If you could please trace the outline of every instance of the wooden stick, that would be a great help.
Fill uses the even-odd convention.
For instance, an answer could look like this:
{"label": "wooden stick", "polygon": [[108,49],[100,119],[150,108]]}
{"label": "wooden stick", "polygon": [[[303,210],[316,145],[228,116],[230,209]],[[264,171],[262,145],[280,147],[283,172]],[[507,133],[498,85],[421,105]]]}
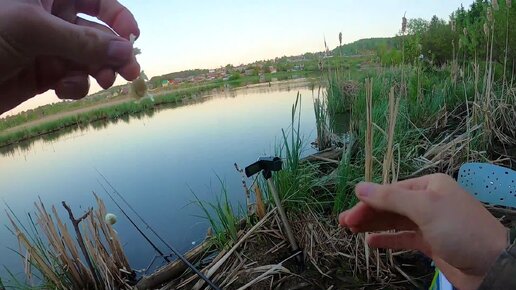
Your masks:
{"label": "wooden stick", "polygon": [[79,223],[88,217],[92,210],[91,209],[78,219],[75,219],[75,218],[72,211],[68,205],[63,201],[62,203],[63,207],[67,210],[70,219],[73,225],[77,238],[77,240],[83,254],[97,285],[101,285],[94,267],[85,246],[83,238],[79,228]]}
{"label": "wooden stick", "polygon": [[[153,289],[175,278],[185,271],[188,267],[182,261],[178,260],[171,263],[160,269],[151,275],[149,276],[145,276],[136,284],[136,289]],[[206,241],[190,251],[185,255],[185,258],[190,261],[193,261],[200,257],[208,251],[212,246],[210,242]],[[191,276],[196,278],[199,276]]]}
{"label": "wooden stick", "polygon": [[335,160],[319,156],[313,156],[314,159],[316,159],[327,162],[332,163],[339,165],[340,165],[340,162],[337,160]]}

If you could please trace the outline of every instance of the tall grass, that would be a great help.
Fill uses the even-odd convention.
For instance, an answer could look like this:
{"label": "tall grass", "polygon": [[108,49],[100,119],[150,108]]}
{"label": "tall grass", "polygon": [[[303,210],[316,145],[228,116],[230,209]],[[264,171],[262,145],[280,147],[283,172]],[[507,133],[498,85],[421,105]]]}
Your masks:
{"label": "tall grass", "polygon": [[[356,172],[363,172],[366,156],[364,149],[368,134],[368,124],[373,124],[372,150],[372,162],[379,165],[385,160],[386,148],[391,148],[392,152],[386,152],[393,159],[397,177],[404,178],[418,174],[438,171],[453,174],[462,163],[470,161],[506,160],[506,165],[511,166],[511,157],[511,149],[516,144],[515,131],[516,110],[514,99],[515,89],[513,84],[504,85],[503,76],[495,77],[492,59],[488,58],[486,62],[481,63],[474,60],[459,62],[438,68],[420,64],[388,68],[374,74],[375,81],[372,87],[372,101],[375,105],[372,109],[371,122],[367,122],[367,111],[365,78],[358,79],[360,85],[358,95],[349,106],[354,124],[352,131],[357,141],[357,146],[350,156],[343,157],[339,170],[339,182],[334,210],[341,211],[351,206],[356,202],[351,185],[360,180],[364,180],[365,176]],[[393,93],[398,102],[396,126],[392,129],[387,113],[391,112],[389,103]],[[383,166],[373,166],[373,182],[381,182],[387,179],[381,170]],[[492,40],[486,50],[491,56]],[[491,25],[488,25],[488,35],[493,34]],[[340,84],[331,84],[328,93],[335,87]],[[393,135],[392,140],[387,140],[389,135]],[[404,92],[404,81],[406,85],[406,96]]]}
{"label": "tall grass", "polygon": [[238,240],[239,221],[243,214],[240,210],[235,210],[235,209],[228,197],[228,192],[226,184],[218,177],[221,188],[221,194],[217,198],[215,202],[209,202],[200,200],[198,196],[192,191],[192,193],[197,201],[193,202],[201,209],[204,215],[201,217],[208,221],[211,227],[211,235],[210,240],[214,243],[217,248],[222,249],[232,246]]}
{"label": "tall grass", "polygon": [[[305,149],[307,143],[301,133],[301,95],[298,93],[291,110],[291,124],[288,129],[282,129],[282,134],[280,143],[276,145],[276,156],[283,158],[283,169],[279,172],[274,173],[273,180],[278,190],[280,198],[283,202],[287,211],[290,210],[299,211],[304,209],[306,205],[317,205],[318,203],[313,196],[314,188],[316,184],[318,173],[314,165],[306,162],[301,162]],[[272,197],[270,193],[268,195],[270,202]],[[267,188],[265,185],[261,188]]]}

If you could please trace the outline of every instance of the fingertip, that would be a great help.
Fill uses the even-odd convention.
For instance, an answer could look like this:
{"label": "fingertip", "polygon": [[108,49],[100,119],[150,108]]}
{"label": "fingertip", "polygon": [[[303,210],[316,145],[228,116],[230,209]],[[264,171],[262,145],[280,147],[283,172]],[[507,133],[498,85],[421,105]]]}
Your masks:
{"label": "fingertip", "polygon": [[112,25],[113,29],[119,33],[123,37],[129,40],[130,35],[133,34],[137,39],[140,35],[140,30],[133,14],[129,10],[125,9],[119,13],[116,21]]}
{"label": "fingertip", "polygon": [[361,199],[371,197],[376,191],[379,187],[380,185],[374,183],[366,182],[362,182],[358,184],[357,183],[355,190],[356,196]]}
{"label": "fingertip", "polygon": [[338,219],[339,226],[344,227],[346,227],[347,226],[346,221],[346,217],[349,211],[350,210],[347,210],[339,214]]}
{"label": "fingertip", "polygon": [[84,74],[78,74],[70,76],[64,78],[57,83],[54,89],[57,96],[61,99],[68,99],[77,100],[83,98],[88,95],[90,85],[88,75]]}
{"label": "fingertip", "polygon": [[108,62],[113,65],[121,65],[134,60],[134,49],[132,44],[128,41],[123,39],[118,38],[110,41],[109,43],[107,52]]}
{"label": "fingertip", "polygon": [[132,81],[139,77],[140,73],[140,66],[138,62],[137,62],[135,58],[132,58],[134,59],[127,64],[119,69],[118,72],[123,78],[129,81]]}
{"label": "fingertip", "polygon": [[116,76],[114,70],[110,68],[106,68],[102,69],[94,75],[94,77],[97,81],[97,82],[103,89],[107,89],[111,87],[114,83],[116,79]]}

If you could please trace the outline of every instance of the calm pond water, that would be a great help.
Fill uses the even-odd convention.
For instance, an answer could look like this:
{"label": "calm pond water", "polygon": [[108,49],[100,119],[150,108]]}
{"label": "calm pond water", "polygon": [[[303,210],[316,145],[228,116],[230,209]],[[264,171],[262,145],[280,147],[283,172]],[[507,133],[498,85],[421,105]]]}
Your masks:
{"label": "calm pond water", "polygon": [[[214,201],[221,188],[217,175],[225,180],[232,202],[245,202],[240,176],[233,166],[235,162],[243,167],[253,162],[260,156],[274,154],[274,146],[281,137],[281,129],[289,126],[291,122],[291,109],[298,91],[302,96],[302,114],[301,127],[307,144],[306,153],[313,151],[308,144],[315,139],[315,123],[312,101],[313,96],[306,83],[291,83],[263,86],[223,92],[207,97],[201,102],[156,112],[150,117],[132,118],[127,120],[65,134],[50,141],[38,140],[22,149],[14,147],[8,154],[0,155],[0,197],[21,217],[27,212],[34,212],[34,202],[40,197],[47,206],[56,205],[63,219],[67,216],[59,203],[66,200],[78,217],[87,207],[96,205],[92,192],[97,192],[104,200],[109,210],[118,216],[117,229],[133,269],[146,268],[154,255],[153,250],[123,216],[106,195],[98,181],[102,179],[95,169],[98,169],[138,212],[170,243],[184,253],[205,238],[208,222],[198,216],[202,214],[199,208],[191,203],[194,199],[193,191],[203,200]],[[22,270],[22,260],[8,248],[18,249],[17,240],[2,226],[0,232],[0,264],[19,274]],[[0,216],[1,225],[8,225],[6,215],[2,212]],[[6,273],[2,266],[0,274],[4,278]]]}

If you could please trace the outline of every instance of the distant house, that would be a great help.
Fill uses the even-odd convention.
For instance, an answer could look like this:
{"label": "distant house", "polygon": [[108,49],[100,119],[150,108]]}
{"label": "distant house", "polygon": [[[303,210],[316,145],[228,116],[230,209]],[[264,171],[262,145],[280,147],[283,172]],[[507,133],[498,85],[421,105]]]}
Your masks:
{"label": "distant house", "polygon": [[198,76],[194,78],[194,82],[198,83],[201,82],[205,81],[206,79],[206,77],[201,75],[202,76]]}
{"label": "distant house", "polygon": [[273,66],[269,66],[269,69],[270,73],[274,74],[277,73],[277,68]]}
{"label": "distant house", "polygon": [[247,67],[243,65],[241,65],[239,66],[234,68],[235,71],[242,73],[246,71]]}
{"label": "distant house", "polygon": [[162,80],[161,85],[161,86],[166,88],[167,87],[169,86],[169,80]]}
{"label": "distant house", "polygon": [[245,75],[248,76],[252,76],[254,73],[254,69],[246,69],[245,71]]}
{"label": "distant house", "polygon": [[300,64],[302,65],[295,65],[292,70],[293,71],[300,71],[304,70],[304,64]]}
{"label": "distant house", "polygon": [[185,80],[185,78],[181,78],[179,77],[180,78],[175,78],[174,80],[176,84],[179,84],[184,82]]}

